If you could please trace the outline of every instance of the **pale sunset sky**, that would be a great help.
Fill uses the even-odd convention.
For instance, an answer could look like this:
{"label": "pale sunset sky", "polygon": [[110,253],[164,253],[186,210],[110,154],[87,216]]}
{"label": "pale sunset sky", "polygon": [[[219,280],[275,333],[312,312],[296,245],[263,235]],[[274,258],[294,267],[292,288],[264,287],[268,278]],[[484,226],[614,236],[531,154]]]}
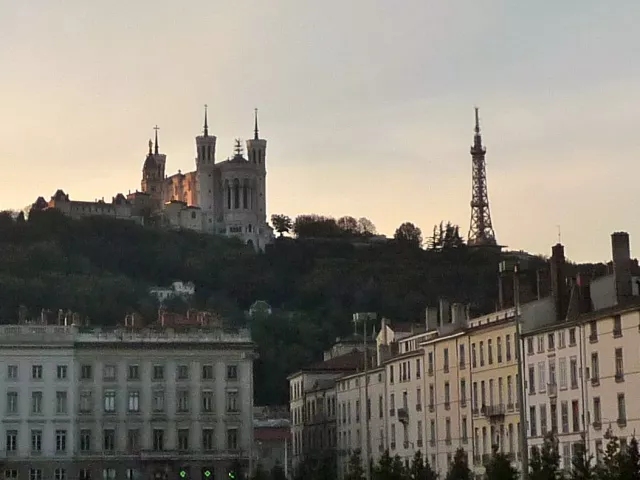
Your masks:
{"label": "pale sunset sky", "polygon": [[295,215],[302,213],[368,216],[382,233],[391,235],[403,221],[413,221],[427,236],[440,219],[458,223],[465,237],[469,228],[473,107],[479,106],[485,146],[491,215],[499,244],[548,255],[560,229],[568,258],[577,261],[601,261],[610,259],[610,232],[623,229],[631,233],[632,253],[640,257],[640,224],[636,216],[640,162],[640,2],[636,0],[481,0],[113,0],[106,2],[79,0],[0,0],[0,160],[3,170],[1,209],[19,209],[62,188],[76,200],[91,200],[140,189],[141,170],[154,124],[160,127],[160,150],[167,155],[168,173],[194,170],[195,138],[202,130],[203,105],[208,103],[210,131],[218,137],[217,159],[232,155],[234,138],[251,136],[254,106],[259,108],[261,135],[268,140],[268,212]]}

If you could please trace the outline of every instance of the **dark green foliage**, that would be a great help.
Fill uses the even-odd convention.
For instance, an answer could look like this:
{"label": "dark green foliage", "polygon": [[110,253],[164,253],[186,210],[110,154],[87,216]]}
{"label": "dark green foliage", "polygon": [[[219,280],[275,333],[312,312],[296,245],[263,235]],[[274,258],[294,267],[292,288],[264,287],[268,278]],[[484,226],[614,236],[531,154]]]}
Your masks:
{"label": "dark green foliage", "polygon": [[362,459],[359,450],[355,450],[350,457],[348,462],[346,477],[345,475],[344,480],[364,480],[365,476]]}
{"label": "dark green foliage", "polygon": [[336,480],[337,468],[334,451],[325,451],[323,452],[315,452],[315,456],[310,456],[300,463],[293,476],[294,480]]}
{"label": "dark green foliage", "polygon": [[465,246],[464,240],[463,239],[459,232],[459,226],[454,225],[450,222],[445,223],[441,221],[439,225],[434,226],[432,237],[429,238],[427,242],[427,248],[435,251],[448,250],[456,248],[461,248]]}
{"label": "dark green foliage", "polygon": [[270,480],[287,480],[284,469],[281,465],[277,464],[271,469],[270,476]]}
{"label": "dark green foliage", "polygon": [[562,474],[559,467],[560,461],[560,457],[557,438],[550,432],[545,436],[542,448],[534,447],[532,449],[529,467],[530,469],[530,480],[553,480],[560,479]]}
{"label": "dark green foliage", "polygon": [[486,466],[486,474],[488,480],[517,480],[519,477],[519,472],[511,465],[511,461],[509,456],[503,453],[499,452],[497,447],[494,447],[492,456],[489,462]]}
{"label": "dark green foliage", "polygon": [[275,231],[282,237],[285,233],[289,234],[293,227],[293,223],[292,219],[288,216],[280,214],[275,214],[271,216],[271,222]]}
{"label": "dark green foliage", "polygon": [[455,453],[452,463],[446,477],[446,480],[471,480],[472,476],[471,470],[469,468],[468,463],[467,454],[462,448],[458,448]]}
{"label": "dark green foliage", "polygon": [[634,435],[626,448],[621,449],[619,462],[620,470],[620,478],[631,480],[640,480],[640,454],[637,440]]}
{"label": "dark green foliage", "polygon": [[575,449],[572,459],[572,468],[569,477],[573,480],[596,480],[596,467],[593,461],[593,455],[587,455],[585,438],[584,437]]}
{"label": "dark green foliage", "polygon": [[605,448],[604,454],[602,458],[602,462],[597,466],[597,476],[598,480],[616,480],[620,479],[620,448],[619,439],[615,436],[611,436]]}
{"label": "dark green foliage", "polygon": [[417,451],[415,454],[411,464],[410,470],[409,472],[411,480],[436,480],[438,476],[436,472],[434,471],[426,458],[423,458],[421,451]]}
{"label": "dark green foliage", "polygon": [[418,248],[422,246],[423,240],[422,233],[420,229],[410,222],[405,222],[398,227],[395,232],[394,238],[397,242],[401,244]]}

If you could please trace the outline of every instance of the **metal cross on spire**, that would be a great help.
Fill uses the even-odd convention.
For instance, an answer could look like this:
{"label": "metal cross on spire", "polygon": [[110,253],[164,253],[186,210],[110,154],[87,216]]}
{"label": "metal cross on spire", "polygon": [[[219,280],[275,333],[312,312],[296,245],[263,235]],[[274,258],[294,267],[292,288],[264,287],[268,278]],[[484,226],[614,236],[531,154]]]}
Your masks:
{"label": "metal cross on spire", "polygon": [[154,128],[155,132],[155,148],[154,152],[156,156],[157,155],[159,154],[159,150],[158,133],[159,128],[156,124]]}

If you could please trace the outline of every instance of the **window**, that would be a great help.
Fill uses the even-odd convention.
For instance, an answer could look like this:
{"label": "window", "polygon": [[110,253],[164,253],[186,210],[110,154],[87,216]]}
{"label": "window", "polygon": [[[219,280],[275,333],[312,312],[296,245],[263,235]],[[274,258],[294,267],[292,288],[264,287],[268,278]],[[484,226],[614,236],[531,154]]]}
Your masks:
{"label": "window", "polygon": [[451,442],[451,422],[450,417],[446,417],[445,422],[445,441],[447,442]]}
{"label": "window", "polygon": [[449,370],[449,353],[448,348],[444,348],[443,353],[443,369],[446,374]]}
{"label": "window", "polygon": [[[231,390],[226,392],[226,408],[227,412],[239,412],[238,397],[238,390]],[[356,417],[360,417],[359,416],[360,409],[358,404],[356,410]]]}
{"label": "window", "polygon": [[507,376],[507,407],[512,409],[513,405],[513,391],[512,380],[512,376]]}
{"label": "window", "polygon": [[544,337],[543,335],[539,335],[538,337],[537,335],[537,353],[543,353],[544,351]]}
{"label": "window", "polygon": [[449,382],[445,382],[444,387],[444,405],[447,410],[450,408],[450,386]]}
{"label": "window", "polygon": [[155,389],[152,394],[152,408],[154,412],[163,412],[165,408],[165,398],[164,391],[160,389]]}
{"label": "window", "polygon": [[480,340],[479,347],[480,366],[480,367],[484,366],[484,342]]}
{"label": "window", "polygon": [[503,377],[499,377],[498,380],[498,405],[502,406],[504,402],[503,395]]}
{"label": "window", "polygon": [[32,368],[32,379],[37,380],[41,380],[43,376],[43,369],[42,365],[33,365]]}
{"label": "window", "polygon": [[549,333],[548,336],[548,350],[554,350],[555,348],[555,334],[553,333]]}
{"label": "window", "polygon": [[227,368],[227,380],[237,380],[238,376],[238,367],[235,365],[228,365]]}
{"label": "window", "polygon": [[434,385],[430,383],[429,388],[429,408],[432,412],[435,406],[435,394]]}
{"label": "window", "polygon": [[529,415],[530,429],[530,436],[534,437],[537,436],[537,429],[536,414],[536,410],[535,406],[531,406],[530,409]]}
{"label": "window", "polygon": [[615,380],[619,382],[624,379],[623,356],[623,352],[622,348],[615,348]]}
{"label": "window", "polygon": [[213,412],[213,391],[207,390],[206,390],[202,392],[201,400],[202,398],[202,411],[205,412],[210,413],[208,412]]}
{"label": "window", "polygon": [[65,452],[66,450],[67,432],[66,430],[56,430],[55,436],[56,440],[56,452]]}
{"label": "window", "polygon": [[17,450],[17,443],[18,431],[16,430],[7,430],[6,435],[6,448],[7,452],[16,452]]}
{"label": "window", "polygon": [[67,378],[67,373],[68,367],[65,365],[58,365],[56,368],[56,375],[58,380],[66,380]]}
{"label": "window", "polygon": [[91,380],[93,376],[92,373],[92,366],[90,365],[81,365],[81,380]]}
{"label": "window", "polygon": [[116,367],[117,366],[109,364],[111,365],[105,365],[103,369],[103,379],[109,381],[114,381],[116,378]]}
{"label": "window", "polygon": [[465,442],[468,440],[468,431],[467,420],[466,416],[463,416],[461,420],[461,431],[462,441]]}
{"label": "window", "polygon": [[113,390],[108,390],[104,392],[103,402],[104,404],[104,413],[112,413],[116,412],[116,392]]}
{"label": "window", "polygon": [[155,381],[163,380],[164,378],[164,366],[160,365],[154,365],[153,368],[152,379]]}
{"label": "window", "polygon": [[569,421],[568,406],[568,402],[566,401],[562,401],[561,404],[561,410],[562,428],[562,432],[564,433],[568,433],[569,431]]}
{"label": "window", "polygon": [[103,429],[103,450],[111,452],[115,450],[115,429]]}
{"label": "window", "polygon": [[493,364],[493,352],[492,341],[490,338],[487,342],[488,358],[488,364],[491,365]]}
{"label": "window", "polygon": [[38,468],[30,468],[29,471],[29,480],[42,480],[43,476],[42,475],[42,469]]}
{"label": "window", "polygon": [[177,370],[177,376],[178,380],[187,380],[189,377],[189,369],[188,365],[178,365]]}
{"label": "window", "polygon": [[390,383],[393,384],[394,382],[394,368],[392,364],[389,368],[389,373]]}
{"label": "window", "polygon": [[238,429],[236,428],[228,428],[227,431],[227,448],[233,450],[238,448]]}
{"label": "window", "polygon": [[128,411],[131,412],[139,412],[140,410],[140,392],[136,390],[130,390],[128,393]]}
{"label": "window", "polygon": [[205,380],[212,380],[213,378],[213,366],[211,365],[203,365],[202,368],[202,379]]}
{"label": "window", "polygon": [[566,389],[567,387],[567,368],[566,357],[563,357],[559,359],[559,385],[560,389]]}
{"label": "window", "polygon": [[115,480],[116,478],[116,469],[114,468],[106,468],[102,470],[102,480]]}
{"label": "window", "polygon": [[614,337],[618,337],[622,336],[622,331],[621,316],[619,315],[615,315],[613,319],[613,335]]}
{"label": "window", "polygon": [[422,400],[421,389],[419,386],[416,390],[416,409],[417,411],[421,411],[422,409]]}
{"label": "window", "polygon": [[558,348],[565,348],[566,344],[565,339],[565,332],[564,330],[560,330],[559,332],[558,330]]}
{"label": "window", "polygon": [[591,358],[591,380],[592,384],[596,384],[599,383],[599,367],[598,352],[593,352]]}
{"label": "window", "polygon": [[[384,410],[383,395],[379,395],[379,404],[378,402],[379,408],[379,418],[384,418]],[[344,421],[344,417],[343,419],[343,423],[345,423]],[[344,403],[343,406],[344,408]]]}
{"label": "window", "polygon": [[497,346],[496,344],[497,352],[497,361],[498,363],[502,363],[503,358],[502,357],[502,339],[503,338],[499,337],[497,339]]}
{"label": "window", "polygon": [[129,365],[128,368],[128,380],[138,380],[140,379],[140,375],[139,366],[137,365]]}
{"label": "window", "polygon": [[178,432],[178,449],[181,451],[188,451],[189,449],[189,430],[187,429],[179,429]]}
{"label": "window", "polygon": [[162,429],[155,429],[154,427],[153,432],[153,450],[156,451],[163,451],[164,449],[164,430]]}
{"label": "window", "polygon": [[506,358],[507,362],[511,361],[512,357],[511,342],[511,336],[506,334],[505,338]]}
{"label": "window", "polygon": [[477,367],[476,354],[476,347],[475,343],[472,343],[471,347],[472,355],[472,368],[476,368]]}
{"label": "window", "polygon": [[619,393],[617,397],[618,415],[618,423],[621,424],[623,423],[626,424],[626,413],[625,394],[623,393]]}
{"label": "window", "polygon": [[14,469],[5,469],[5,480],[18,480],[18,470]]}
{"label": "window", "polygon": [[202,430],[202,449],[205,451],[210,451],[214,450],[214,440],[213,429],[208,428]]}
{"label": "window", "polygon": [[557,419],[558,418],[557,413],[557,404],[552,403],[550,406],[550,411],[551,429],[554,434],[556,434],[558,430]]}
{"label": "window", "polygon": [[181,390],[177,392],[177,412],[188,412],[190,405],[190,392],[187,390]]}
{"label": "window", "polygon": [[80,431],[80,451],[84,452],[88,452],[91,451],[91,443],[92,434],[91,430],[85,429],[81,430]]}
{"label": "window", "polygon": [[580,428],[580,415],[579,404],[578,400],[573,400],[572,403],[572,422],[573,432],[579,432]]}
{"label": "window", "polygon": [[459,349],[459,362],[460,368],[465,368],[466,363],[465,346],[464,344],[460,344]]}
{"label": "window", "polygon": [[63,415],[68,413],[68,397],[66,391],[56,391],[56,414]]}
{"label": "window", "polygon": [[140,431],[137,429],[129,429],[127,433],[127,451],[131,453],[137,453],[140,448]]}
{"label": "window", "polygon": [[528,389],[530,394],[535,394],[536,390],[535,385],[535,367],[532,365],[530,365],[528,371],[529,376],[528,383]]}
{"label": "window", "polygon": [[6,413],[9,414],[17,414],[18,412],[19,407],[18,400],[18,392],[13,391],[11,392],[7,392],[7,402]]}
{"label": "window", "polygon": [[141,477],[140,470],[132,468],[127,468],[125,472],[125,476],[126,480],[139,480]]}
{"label": "window", "polygon": [[473,391],[472,400],[473,410],[477,412],[478,410],[478,387],[477,382],[473,382]]}
{"label": "window", "polygon": [[33,453],[37,453],[41,452],[42,448],[42,431],[40,430],[31,430],[31,450]]}
{"label": "window", "polygon": [[92,391],[84,391],[80,393],[80,400],[79,411],[82,413],[87,413],[92,411],[93,406],[92,395]]}
{"label": "window", "polygon": [[416,378],[419,379],[421,378],[421,359],[416,359]]}
{"label": "window", "polygon": [[79,474],[79,480],[91,480],[91,471],[92,470],[84,468],[86,469],[80,469]]}
{"label": "window", "polygon": [[34,391],[33,393],[32,391],[31,406],[31,413],[34,414],[42,414],[42,407],[43,393],[39,391]]}
{"label": "window", "polygon": [[532,355],[534,352],[534,341],[533,337],[529,337],[528,339],[527,337],[527,353],[528,355]]}
{"label": "window", "polygon": [[555,360],[550,359],[549,362],[549,384],[553,386],[555,386],[557,382],[556,381],[556,367]]}
{"label": "window", "polygon": [[466,380],[461,378],[460,383],[460,406],[462,407],[466,406],[467,393],[466,392]]}
{"label": "window", "polygon": [[591,342],[597,341],[598,332],[597,331],[597,322],[595,321],[591,321],[590,324],[590,336],[589,338]]}
{"label": "window", "polygon": [[544,392],[546,391],[546,387],[545,362],[539,362],[538,365],[538,384],[539,392]]}
{"label": "window", "polygon": [[593,420],[594,424],[598,425],[601,424],[601,405],[600,398],[598,397],[594,397],[593,400]]}
{"label": "window", "polygon": [[570,358],[570,378],[571,388],[574,389],[578,388],[578,377],[577,360],[577,356],[576,358],[575,356]]}
{"label": "window", "polygon": [[7,376],[9,380],[17,380],[18,378],[18,366],[16,365],[8,365],[7,368]]}
{"label": "window", "polygon": [[569,331],[569,346],[575,346],[576,344],[576,329],[574,328],[570,328]]}

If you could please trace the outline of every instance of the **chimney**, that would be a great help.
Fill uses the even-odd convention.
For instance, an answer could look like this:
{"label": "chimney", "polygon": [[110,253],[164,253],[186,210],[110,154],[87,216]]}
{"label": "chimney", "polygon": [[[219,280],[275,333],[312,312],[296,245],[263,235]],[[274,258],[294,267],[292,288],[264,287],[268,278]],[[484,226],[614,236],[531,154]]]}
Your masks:
{"label": "chimney", "polygon": [[630,299],[632,296],[631,269],[630,247],[629,236],[627,232],[615,232],[611,235],[613,271],[615,282],[615,287],[616,299],[618,304]]}
{"label": "chimney", "polygon": [[427,330],[434,330],[438,328],[438,307],[427,307],[426,310],[425,325]]}
{"label": "chimney", "polygon": [[562,320],[565,318],[567,305],[566,304],[566,286],[565,263],[564,248],[562,244],[558,243],[552,247],[552,255],[550,261],[551,283],[551,291],[554,302],[556,314],[556,320]]}
{"label": "chimney", "polygon": [[466,316],[466,305],[458,303],[454,303],[451,308],[452,312],[452,323],[457,326],[461,326],[464,324]]}
{"label": "chimney", "polygon": [[439,301],[440,321],[440,327],[451,323],[451,311],[449,301],[441,298]]}

